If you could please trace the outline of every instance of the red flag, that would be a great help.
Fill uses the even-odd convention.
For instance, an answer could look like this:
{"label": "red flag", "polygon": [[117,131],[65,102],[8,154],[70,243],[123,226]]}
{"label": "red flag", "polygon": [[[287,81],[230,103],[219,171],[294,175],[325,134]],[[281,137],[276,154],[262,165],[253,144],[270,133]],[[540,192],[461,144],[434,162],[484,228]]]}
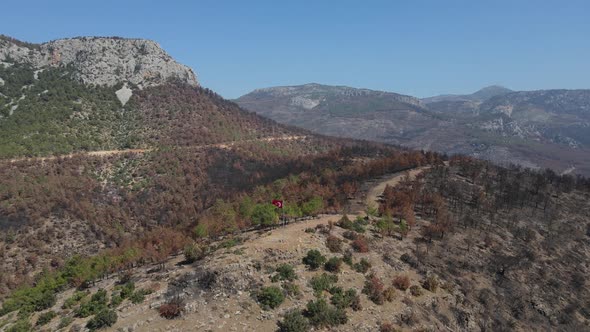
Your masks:
{"label": "red flag", "polygon": [[281,209],[283,208],[283,202],[282,200],[278,200],[274,199],[273,201],[272,199],[272,204]]}

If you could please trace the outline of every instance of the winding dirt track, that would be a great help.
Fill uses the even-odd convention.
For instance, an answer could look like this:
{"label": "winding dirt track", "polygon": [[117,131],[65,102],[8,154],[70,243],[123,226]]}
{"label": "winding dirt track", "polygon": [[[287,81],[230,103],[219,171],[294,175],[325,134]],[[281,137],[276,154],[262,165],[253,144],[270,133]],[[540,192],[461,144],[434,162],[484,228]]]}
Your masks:
{"label": "winding dirt track", "polygon": [[390,177],[380,182],[369,190],[366,197],[365,204],[367,207],[371,205],[378,206],[379,202],[379,198],[383,193],[385,189],[388,185],[393,187],[400,183],[406,175],[411,179],[415,178],[415,176],[419,174],[425,170],[430,168],[430,166],[425,166],[416,168],[400,172],[394,174]]}
{"label": "winding dirt track", "polygon": [[[99,157],[126,154],[141,154],[157,150],[150,148],[145,149],[133,149],[111,150],[106,150],[83,152],[54,156],[22,158],[17,158],[0,160],[0,162],[8,162],[12,163],[24,161],[31,161],[29,162],[41,161],[39,162],[54,160],[60,158],[69,158],[81,156],[101,156]],[[307,138],[307,136],[275,136],[273,137],[267,137],[255,139],[237,141],[233,141],[220,143],[182,147],[182,149],[201,149],[210,148],[229,149],[236,145],[243,143],[256,142],[288,141],[295,140],[302,140]]]}
{"label": "winding dirt track", "polygon": [[[119,318],[116,325],[105,330],[114,332],[132,325],[134,331],[241,331],[276,331],[276,319],[260,319],[261,310],[256,306],[251,308],[243,303],[250,303],[250,294],[238,292],[238,294],[203,303],[198,300],[191,300],[190,307],[181,319],[169,321],[149,312],[151,304],[140,306],[127,306],[119,309]],[[305,229],[337,222],[343,214],[334,215],[322,215],[317,218],[299,222],[290,223],[282,227],[250,234],[247,240],[239,246],[240,254],[225,253],[217,256],[214,261],[212,257],[200,265],[206,268],[213,266],[217,267],[228,266],[227,272],[236,273],[231,266],[267,259],[269,252],[290,256],[303,257],[310,248],[319,248],[323,246],[324,237],[306,233]],[[378,307],[363,297],[363,311],[349,313],[350,319],[359,322],[378,319],[401,312],[399,301]],[[386,185],[398,185],[408,173],[413,177],[428,168],[421,167],[379,178],[368,187],[368,200],[377,198]],[[177,265],[183,260],[183,256],[171,256],[165,265],[173,268],[171,273],[166,275],[167,281],[192,272],[190,265]],[[361,288],[364,281],[364,275],[345,271],[340,274],[340,286],[347,288]],[[309,271],[299,264],[296,271],[303,286],[312,278],[313,271]],[[362,256],[373,262],[381,262],[375,267],[378,271],[380,266],[387,266],[381,260],[381,253],[373,252]],[[301,298],[296,300],[301,305],[312,299],[310,291]],[[398,246],[411,246],[410,241],[396,241]],[[284,307],[295,307],[296,303],[288,299]],[[396,256],[406,249],[397,249]],[[347,326],[338,331],[348,330],[352,326]],[[380,269],[381,273],[392,273],[387,270]],[[147,300],[154,299],[156,295],[152,294]],[[357,215],[363,215],[362,208]],[[163,290],[157,294],[164,294]],[[424,295],[423,299],[430,295]]]}

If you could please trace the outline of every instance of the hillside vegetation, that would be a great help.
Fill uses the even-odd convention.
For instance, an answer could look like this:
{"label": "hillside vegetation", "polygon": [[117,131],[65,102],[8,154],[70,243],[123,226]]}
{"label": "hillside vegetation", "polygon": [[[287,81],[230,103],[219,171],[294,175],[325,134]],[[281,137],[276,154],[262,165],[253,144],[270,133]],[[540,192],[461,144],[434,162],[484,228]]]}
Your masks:
{"label": "hillside vegetation", "polygon": [[[328,329],[347,331],[444,330],[486,331],[539,330],[586,330],[590,321],[587,281],[588,265],[590,180],[582,177],[516,167],[502,168],[481,160],[406,149],[385,144],[323,136],[265,119],[198,85],[191,70],[175,62],[153,42],[115,38],[76,38],[35,45],[0,37],[0,101],[0,331],[41,331],[238,330],[301,331]],[[352,121],[357,108],[341,105],[377,96],[373,121],[377,124],[385,113],[403,114],[408,122],[425,120],[411,135],[427,135],[426,126],[448,121],[423,107],[415,97],[338,87],[326,100],[314,95],[294,100],[309,113],[319,104],[322,114]],[[146,67],[133,68],[136,62],[156,68],[166,75],[146,75]],[[326,88],[313,84],[305,88],[314,93]],[[277,198],[285,202],[283,210],[270,203]],[[104,63],[113,65],[97,73]]]}
{"label": "hillside vegetation", "polygon": [[[76,258],[39,280],[36,287],[13,293],[3,304],[4,322],[9,326],[24,325],[46,320],[49,327],[64,325],[92,327],[99,320],[114,330],[190,329],[196,325],[203,329],[256,327],[261,330],[308,331],[311,327],[363,331],[403,329],[486,331],[533,330],[585,330],[590,320],[587,286],[584,278],[590,258],[586,249],[590,237],[588,220],[590,183],[585,180],[513,169],[502,169],[474,159],[453,158],[447,166],[437,163],[411,177],[400,174],[393,186],[386,186],[377,206],[366,206],[365,211],[352,210],[350,214],[325,216],[276,228],[279,215],[261,197],[283,197],[290,208],[285,212],[291,219],[337,208],[330,203],[303,198],[301,188],[315,187],[313,177],[302,175],[274,182],[238,199],[217,201],[194,228],[157,228],[134,241],[91,258]],[[371,176],[378,175],[381,168],[391,172],[399,161],[390,158],[389,167],[381,161],[368,162]],[[255,225],[258,232],[237,233],[215,240],[212,236],[226,233],[234,227],[245,229]],[[322,192],[336,192],[343,205],[350,201],[341,195],[349,186]],[[350,166],[332,174],[337,179],[359,168]],[[366,193],[359,187],[349,194],[359,199]],[[330,182],[325,174],[320,182]],[[52,319],[53,312],[62,319]],[[169,256],[181,252],[183,256]]]}

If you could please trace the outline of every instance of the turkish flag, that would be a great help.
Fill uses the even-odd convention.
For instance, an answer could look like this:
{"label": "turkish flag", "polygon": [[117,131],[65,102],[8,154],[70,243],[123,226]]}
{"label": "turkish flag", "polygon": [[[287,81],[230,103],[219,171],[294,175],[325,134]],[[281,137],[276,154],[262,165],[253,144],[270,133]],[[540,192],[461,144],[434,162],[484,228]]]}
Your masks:
{"label": "turkish flag", "polygon": [[282,200],[278,200],[274,199],[276,200],[272,200],[272,204],[281,209],[283,208],[283,202]]}

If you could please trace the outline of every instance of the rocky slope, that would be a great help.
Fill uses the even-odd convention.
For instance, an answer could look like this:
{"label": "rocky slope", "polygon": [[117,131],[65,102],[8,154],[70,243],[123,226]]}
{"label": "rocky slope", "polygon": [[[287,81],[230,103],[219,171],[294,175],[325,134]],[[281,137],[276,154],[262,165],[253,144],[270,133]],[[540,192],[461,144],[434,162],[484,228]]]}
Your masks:
{"label": "rocky slope", "polygon": [[526,91],[512,93],[489,99],[479,106],[478,112],[482,123],[478,126],[484,129],[494,130],[505,136],[509,135],[563,144],[574,148],[590,146],[590,90],[542,90],[538,91]]}
{"label": "rocky slope", "polygon": [[5,65],[20,64],[27,64],[36,69],[41,70],[46,67],[71,66],[75,72],[75,77],[87,84],[113,86],[121,82],[127,82],[140,87],[146,87],[164,83],[170,79],[177,79],[189,85],[198,86],[196,74],[188,67],[178,63],[155,42],[150,40],[121,38],[117,37],[82,37],[66,39],[60,39],[41,44],[32,44],[20,42],[4,36],[0,39],[0,62]]}
{"label": "rocky slope", "polygon": [[299,86],[290,86],[259,89],[237,99],[236,102],[243,107],[279,122],[298,126],[324,134],[330,135],[400,143],[407,137],[413,137],[429,127],[435,127],[441,122],[427,112],[419,99],[409,96],[394,93],[364,89],[358,89],[341,86],[330,86],[311,83]]}
{"label": "rocky slope", "polygon": [[499,86],[487,87],[469,95],[445,95],[420,100],[392,93],[340,87],[332,87],[313,84],[293,87],[279,87],[256,90],[237,99],[237,103],[243,107],[280,122],[298,126],[324,134],[374,140],[407,146],[412,148],[436,150],[451,154],[458,153],[484,158],[503,164],[514,163],[533,168],[552,167],[558,171],[573,170],[582,174],[590,174],[589,160],[590,144],[590,90],[558,90],[514,92]]}
{"label": "rocky slope", "polygon": [[[28,157],[88,151],[141,148],[151,145],[147,136],[148,130],[152,135],[166,129],[162,127],[155,128],[150,115],[131,105],[138,100],[137,95],[151,89],[153,94],[160,95],[155,91],[171,85],[178,87],[189,96],[211,94],[200,88],[195,75],[191,69],[177,62],[154,41],[113,37],[85,37],[56,40],[41,44],[33,44],[20,41],[0,35],[0,158]],[[207,102],[191,110],[198,111],[209,107]],[[211,110],[209,118],[216,117],[216,112]],[[201,121],[200,128],[208,126]]]}

